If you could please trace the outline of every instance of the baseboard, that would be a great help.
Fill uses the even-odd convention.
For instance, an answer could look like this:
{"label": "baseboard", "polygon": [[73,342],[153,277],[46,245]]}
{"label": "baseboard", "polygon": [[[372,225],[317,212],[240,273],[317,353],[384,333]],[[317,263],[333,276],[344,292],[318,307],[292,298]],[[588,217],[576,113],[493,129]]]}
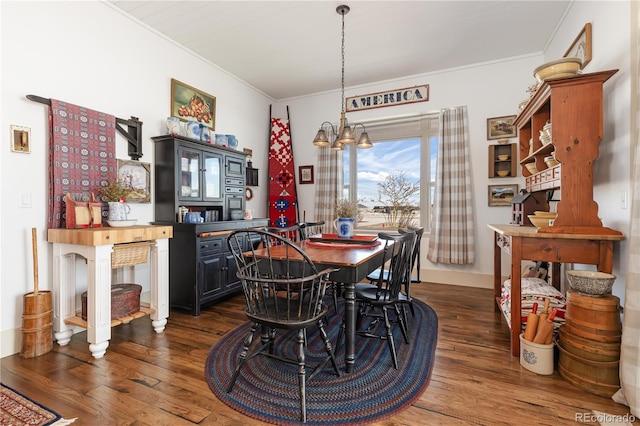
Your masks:
{"label": "baseboard", "polygon": [[[22,349],[22,333],[21,328],[15,328],[13,329],[3,330],[0,334],[0,358],[1,358],[19,353]],[[150,302],[150,290],[141,294],[141,302]],[[86,329],[78,327],[73,327],[73,334],[86,331]],[[57,344],[54,338],[54,345]],[[87,351],[89,350],[87,346]]]}
{"label": "baseboard", "polygon": [[424,282],[429,282],[470,287],[493,289],[494,278],[493,274],[482,274],[466,272],[460,272],[447,270],[425,269],[420,269],[420,279]]}

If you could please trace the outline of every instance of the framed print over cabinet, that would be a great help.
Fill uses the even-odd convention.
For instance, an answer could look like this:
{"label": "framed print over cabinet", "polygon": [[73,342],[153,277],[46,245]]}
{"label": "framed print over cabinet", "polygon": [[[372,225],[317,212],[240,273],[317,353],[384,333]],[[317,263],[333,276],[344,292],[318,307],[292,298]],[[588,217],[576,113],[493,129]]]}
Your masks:
{"label": "framed print over cabinet", "polygon": [[177,80],[171,78],[171,116],[176,117],[184,121],[196,121],[214,130],[215,126],[216,99],[215,97],[188,85]]}
{"label": "framed print over cabinet", "polygon": [[510,115],[508,116],[496,117],[487,119],[487,139],[491,140],[515,137],[517,134],[517,129],[513,124],[517,115]]}
{"label": "framed print over cabinet", "polygon": [[117,159],[118,169],[118,179],[130,185],[132,189],[126,198],[127,202],[134,203],[150,203],[150,164],[137,161],[123,160]]}
{"label": "framed print over cabinet", "polygon": [[488,206],[510,206],[510,202],[518,192],[518,184],[512,184],[508,185],[488,185]]}
{"label": "framed print over cabinet", "polygon": [[591,23],[586,23],[578,35],[564,55],[564,57],[577,57],[582,60],[581,69],[582,69],[592,60],[592,32]]}

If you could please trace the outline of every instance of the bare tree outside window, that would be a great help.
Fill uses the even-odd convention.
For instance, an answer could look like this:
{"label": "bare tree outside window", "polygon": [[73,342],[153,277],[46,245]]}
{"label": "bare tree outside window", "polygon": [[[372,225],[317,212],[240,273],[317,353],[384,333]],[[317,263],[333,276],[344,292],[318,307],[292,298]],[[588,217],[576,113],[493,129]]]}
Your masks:
{"label": "bare tree outside window", "polygon": [[410,226],[416,226],[415,220],[416,212],[419,211],[419,205],[414,200],[419,199],[420,187],[420,181],[410,182],[404,171],[399,170],[394,174],[388,175],[383,182],[378,182],[378,201],[384,207],[385,225],[389,227],[397,227],[404,228]]}

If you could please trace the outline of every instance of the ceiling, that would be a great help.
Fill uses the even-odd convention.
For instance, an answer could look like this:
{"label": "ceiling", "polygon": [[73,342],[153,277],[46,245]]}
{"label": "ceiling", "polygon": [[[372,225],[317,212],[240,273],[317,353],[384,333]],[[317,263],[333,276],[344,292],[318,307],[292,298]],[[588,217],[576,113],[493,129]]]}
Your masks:
{"label": "ceiling", "polygon": [[341,17],[336,11],[337,5],[346,4],[352,9],[345,17],[345,86],[350,87],[507,58],[542,53],[572,1],[348,1],[147,1],[109,0],[115,7],[244,81],[275,100],[284,99],[339,89],[341,84]]}

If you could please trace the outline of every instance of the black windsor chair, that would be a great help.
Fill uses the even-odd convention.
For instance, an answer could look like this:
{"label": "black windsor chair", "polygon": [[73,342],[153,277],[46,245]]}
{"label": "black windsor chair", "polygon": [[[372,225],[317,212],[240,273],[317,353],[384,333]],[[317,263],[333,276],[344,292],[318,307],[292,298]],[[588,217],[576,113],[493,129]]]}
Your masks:
{"label": "black windsor chair", "polygon": [[325,221],[320,221],[318,222],[303,222],[299,223],[301,234],[301,240],[308,240],[310,236],[321,234],[325,225]]}
{"label": "black windsor chair", "polygon": [[[409,226],[407,230],[416,232],[417,236],[414,245],[412,257],[412,266],[411,273],[415,266],[416,272],[416,276],[411,275],[411,283],[421,283],[420,274],[420,245],[422,236],[424,231],[424,227],[413,227]],[[387,270],[383,268],[378,268],[367,276],[371,283],[373,283],[378,280],[381,273],[383,274],[383,279],[386,279],[386,275],[389,274]]]}
{"label": "black windsor chair", "polygon": [[[284,239],[292,242],[296,242],[301,240],[303,234],[299,224],[295,224],[287,227],[265,227],[264,230],[272,234],[278,235]],[[278,244],[280,241],[276,240],[270,243],[273,244]]]}
{"label": "black windsor chair", "polygon": [[[385,244],[381,266],[388,264],[388,273],[386,281],[381,275],[374,285],[367,283],[359,283],[355,285],[355,300],[359,307],[358,312],[358,325],[366,326],[365,330],[356,330],[357,336],[386,340],[392,357],[394,367],[398,370],[398,364],[393,333],[393,324],[398,323],[406,343],[409,343],[408,333],[405,318],[400,307],[402,302],[400,298],[401,288],[407,277],[414,233],[408,233],[393,235],[379,232],[378,237]],[[344,322],[338,337],[338,343],[342,342]],[[376,332],[382,322],[384,326],[386,333]],[[394,312],[393,316],[389,314],[390,309]],[[367,324],[365,318],[370,318]]]}
{"label": "black windsor chair", "polygon": [[[340,376],[331,343],[324,329],[323,322],[327,312],[327,307],[323,302],[329,274],[338,270],[329,268],[319,272],[315,265],[301,249],[285,238],[262,230],[239,230],[231,233],[226,241],[238,268],[237,276],[241,281],[246,301],[245,314],[253,324],[246,337],[227,391],[231,392],[244,364],[258,356],[264,356],[298,366],[300,410],[300,420],[306,423],[306,384],[330,361],[337,376]],[[308,366],[305,361],[305,331],[310,327],[317,328],[323,341],[327,356],[307,374]],[[289,340],[296,350],[296,359],[282,354],[274,353],[274,341],[278,330],[297,330],[296,337]],[[261,249],[251,249],[243,254],[242,241],[255,241],[259,238],[262,242]],[[286,257],[272,257],[271,250],[280,249],[284,246]],[[261,339],[257,343],[257,347],[253,349],[254,336],[260,326],[262,331]],[[262,255],[258,255],[258,250],[262,251]]]}
{"label": "black windsor chair", "polygon": [[[301,240],[308,240],[311,236],[318,235],[323,233],[323,229],[325,225],[325,221],[321,221],[317,222],[303,222],[299,223],[300,229]],[[334,308],[337,313],[338,307],[338,298],[341,293],[342,288],[342,284],[331,280],[330,285],[334,304]]]}

